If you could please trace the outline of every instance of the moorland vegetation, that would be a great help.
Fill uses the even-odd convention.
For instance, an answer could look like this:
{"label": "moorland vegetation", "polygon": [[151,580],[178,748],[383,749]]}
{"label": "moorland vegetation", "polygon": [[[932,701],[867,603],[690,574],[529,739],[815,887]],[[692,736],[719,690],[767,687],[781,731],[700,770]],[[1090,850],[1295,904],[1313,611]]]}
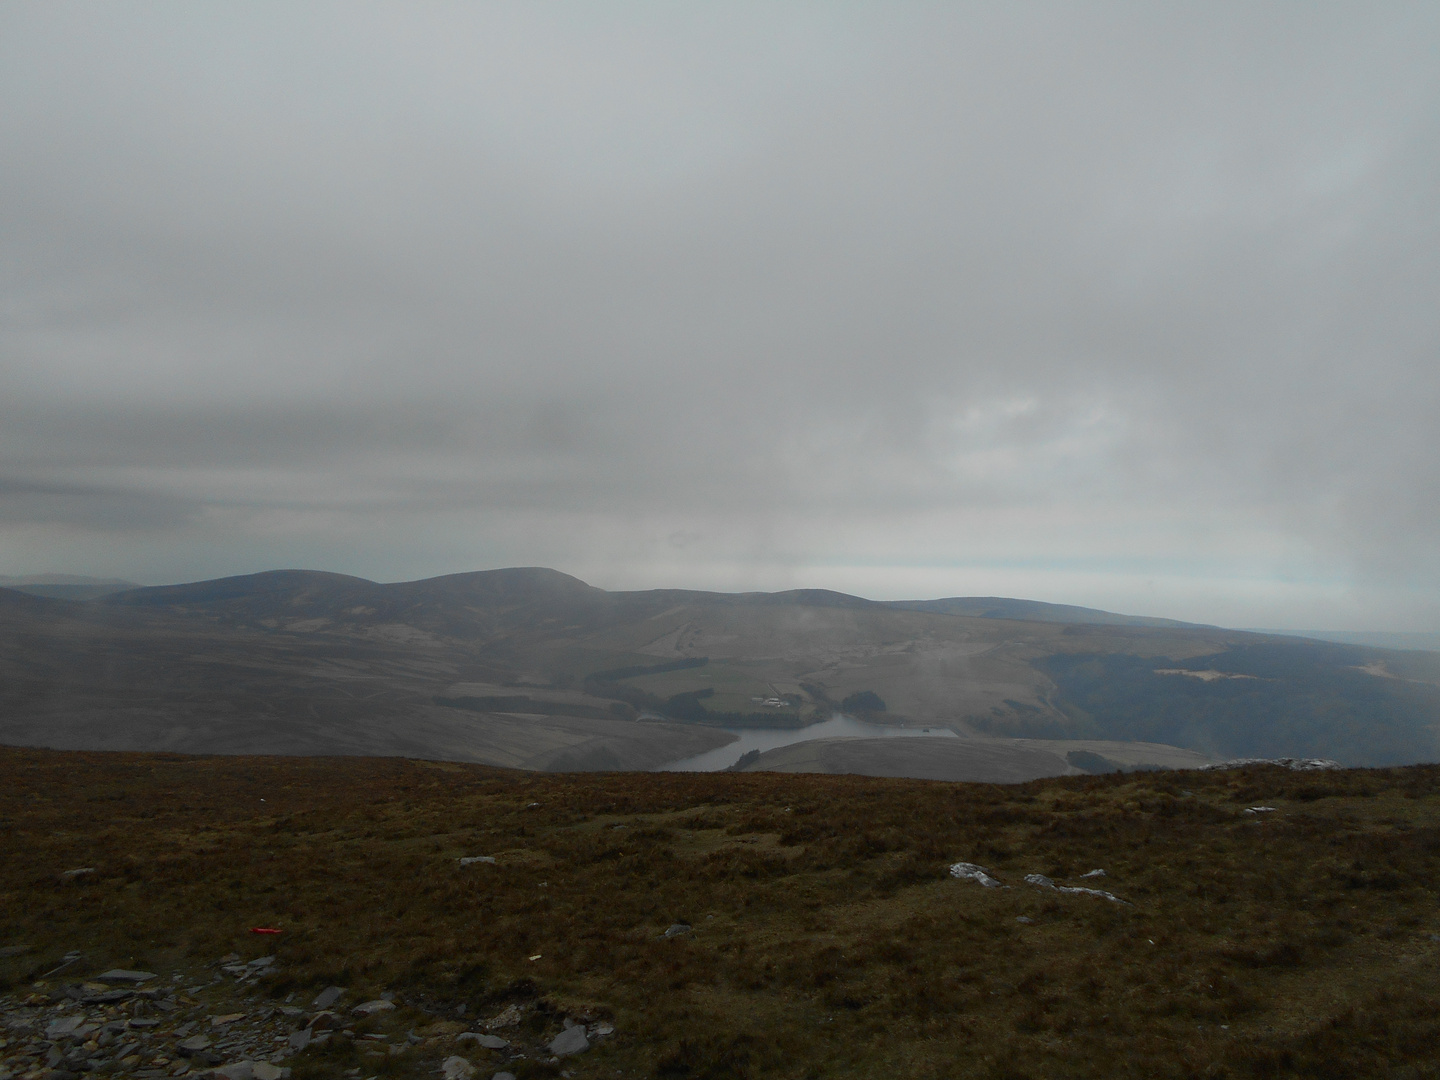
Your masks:
{"label": "moorland vegetation", "polygon": [[[1440,1074],[1440,767],[1297,773],[1274,767],[1059,778],[1007,786],[782,774],[540,774],[434,761],[111,754],[0,750],[0,989],[6,1009],[39,1008],[106,967],[143,968],[182,988],[177,1007],[195,1015],[310,1001],[325,986],[343,987],[350,1003],[392,995],[396,1010],[344,1021],[353,1032],[290,1057],[295,1080],[432,1077],[444,1057],[463,1053],[486,1075],[679,1078],[844,1077],[1410,1077]],[[552,1061],[543,1049],[569,1019],[615,1028],[584,1054]],[[228,1005],[213,964],[228,955],[276,959]],[[460,1031],[497,1015],[511,1018],[504,1051],[455,1041]],[[978,863],[1002,888],[951,876],[955,862]],[[1037,873],[1059,885],[1104,889],[1119,900],[1026,882]],[[84,957],[61,974],[45,975],[72,951]],[[389,1035],[396,1052],[379,1052],[365,1035]]]}

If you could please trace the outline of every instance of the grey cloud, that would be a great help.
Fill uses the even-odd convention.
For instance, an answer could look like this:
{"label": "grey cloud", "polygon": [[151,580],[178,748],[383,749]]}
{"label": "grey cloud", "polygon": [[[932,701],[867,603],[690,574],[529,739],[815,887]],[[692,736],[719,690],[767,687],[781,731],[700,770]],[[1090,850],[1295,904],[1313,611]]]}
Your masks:
{"label": "grey cloud", "polygon": [[151,533],[189,525],[197,516],[198,508],[193,502],[150,491],[34,482],[0,477],[0,527],[11,525],[56,525],[89,533]]}
{"label": "grey cloud", "polygon": [[[1214,606],[1152,613],[1221,620],[1236,581],[1312,577],[1330,589],[1372,590],[1335,617],[1384,620],[1393,587],[1429,598],[1414,619],[1440,619],[1435,421],[1439,413],[1440,83],[1433,63],[1440,19],[1428,4],[1359,8],[1268,3],[1171,10],[1137,5],[558,7],[12,5],[0,33],[0,466],[26,485],[154,497],[182,564],[210,574],[333,550],[341,563],[365,534],[364,571],[384,577],[545,558],[635,584],[780,576],[817,585],[842,572],[853,588],[970,591],[963,569],[1021,556],[1065,571],[1097,558],[1145,580],[1157,562],[1213,583]],[[1078,577],[1062,600],[1117,606]],[[1154,602],[1196,605],[1183,589]]]}

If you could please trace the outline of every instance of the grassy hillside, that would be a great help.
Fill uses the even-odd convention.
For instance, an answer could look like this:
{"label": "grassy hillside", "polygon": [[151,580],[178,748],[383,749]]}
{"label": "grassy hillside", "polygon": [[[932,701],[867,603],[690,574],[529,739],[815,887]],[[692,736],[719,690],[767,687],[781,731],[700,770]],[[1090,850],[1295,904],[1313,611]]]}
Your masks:
{"label": "grassy hillside", "polygon": [[[461,1053],[488,1075],[603,1077],[1262,1077],[1431,1076],[1440,1069],[1440,768],[1300,774],[1267,767],[1220,773],[1151,773],[1049,780],[1008,787],[784,774],[542,775],[406,760],[204,758],[4,750],[0,765],[0,969],[7,1014],[44,1017],[79,982],[113,966],[154,971],[172,996],[143,1050],[113,1072],[174,1073],[173,1033],[182,1023],[235,1012],[277,1034],[307,1021],[263,1009],[304,1006],[326,985],[343,987],[342,1034],[288,1059],[296,1080],[433,1077],[442,1058]],[[586,1053],[551,1064],[544,1046],[569,1021],[615,1027]],[[504,1051],[455,1041],[457,1032],[511,1008]],[[216,962],[275,955],[266,973],[237,985]],[[27,1076],[30,1035],[11,1030],[2,1068]],[[946,868],[957,860],[982,864],[1006,889],[953,878]],[[1126,903],[1027,884],[1026,874],[1109,891]],[[385,992],[398,1008],[363,1020],[347,1009]],[[70,1010],[101,1022],[131,1005],[91,1004]],[[41,978],[72,950],[84,956],[61,974]],[[393,1054],[363,1036],[388,1034]],[[495,858],[462,868],[460,856]]]}
{"label": "grassy hillside", "polygon": [[1038,663],[1057,685],[1056,702],[1075,721],[1069,730],[1101,738],[1173,743],[1223,757],[1326,756],[1357,764],[1386,764],[1415,761],[1418,747],[1430,747],[1433,759],[1438,719],[1436,686],[1399,677],[1371,663],[1365,650],[1356,647],[1292,641],[1265,641],[1232,646],[1218,655],[1171,665],[1123,654],[1056,654]]}
{"label": "grassy hillside", "polygon": [[[79,749],[171,750],[188,752],[401,754],[541,769],[641,769],[700,753],[729,739],[715,725],[792,727],[828,717],[847,697],[870,694],[888,706],[871,719],[949,728],[959,733],[1050,739],[1142,739],[1216,755],[1314,755],[1371,765],[1440,759],[1440,655],[1337,645],[993,599],[882,603],[816,590],[774,594],[720,594],[673,590],[610,593],[550,569],[520,568],[385,585],[336,574],[290,571],[125,592],[84,604],[0,591],[0,743]],[[1236,677],[1208,680],[1183,673],[1208,671]],[[636,723],[661,714],[681,723]]]}

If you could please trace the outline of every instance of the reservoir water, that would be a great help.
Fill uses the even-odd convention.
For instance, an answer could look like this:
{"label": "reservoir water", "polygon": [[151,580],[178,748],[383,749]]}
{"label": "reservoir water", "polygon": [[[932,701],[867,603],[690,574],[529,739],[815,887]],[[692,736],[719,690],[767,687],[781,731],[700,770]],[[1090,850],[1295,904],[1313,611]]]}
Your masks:
{"label": "reservoir water", "polygon": [[829,720],[802,728],[784,729],[752,728],[720,728],[737,736],[737,740],[717,749],[661,766],[657,771],[721,771],[736,763],[742,755],[752,750],[764,751],[792,744],[821,738],[850,737],[880,738],[913,736],[956,737],[953,731],[942,727],[902,727],[869,723],[838,713]]}

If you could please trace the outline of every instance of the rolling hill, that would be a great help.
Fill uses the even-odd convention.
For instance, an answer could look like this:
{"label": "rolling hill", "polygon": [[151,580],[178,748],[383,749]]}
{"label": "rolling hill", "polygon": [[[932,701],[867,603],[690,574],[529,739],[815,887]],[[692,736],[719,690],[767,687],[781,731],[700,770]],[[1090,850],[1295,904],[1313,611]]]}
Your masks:
{"label": "rolling hill", "polygon": [[[1322,756],[1353,764],[1393,764],[1440,759],[1440,656],[1280,637],[992,597],[884,603],[822,590],[737,594],[673,590],[608,592],[551,569],[515,568],[391,584],[314,571],[287,571],[119,592],[81,603],[0,589],[0,743],[76,749],[170,750],[194,753],[377,754],[451,759],[548,770],[649,769],[723,745],[733,738],[721,727],[797,727],[830,715],[848,698],[881,702],[866,717],[874,722],[945,727],[970,739],[1120,740],[1172,745],[1206,757]],[[877,754],[914,754],[896,746]]]}

